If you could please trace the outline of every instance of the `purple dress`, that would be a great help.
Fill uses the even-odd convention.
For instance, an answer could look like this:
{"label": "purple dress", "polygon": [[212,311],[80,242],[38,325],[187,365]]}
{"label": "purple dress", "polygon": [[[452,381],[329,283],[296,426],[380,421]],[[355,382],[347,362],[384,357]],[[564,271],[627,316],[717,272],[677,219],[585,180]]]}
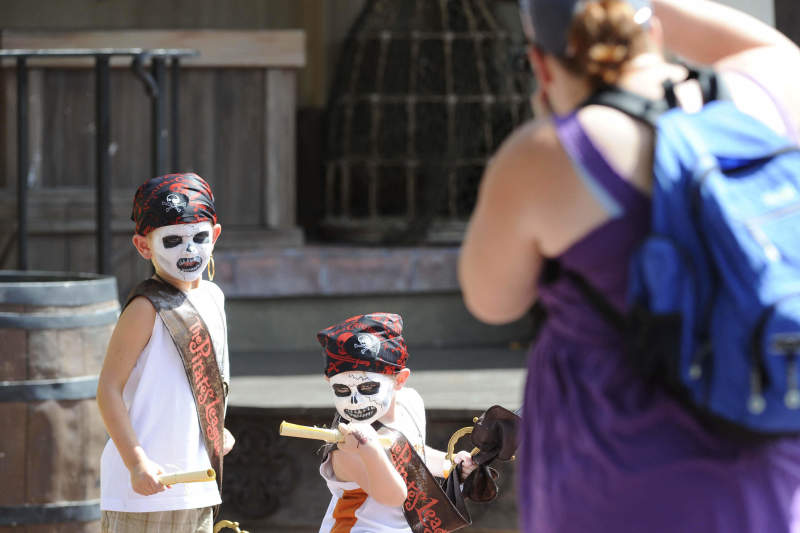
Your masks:
{"label": "purple dress", "polygon": [[[548,318],[530,354],[524,401],[522,440],[518,456],[520,527],[526,533],[800,533],[800,437],[746,447],[711,435],[664,393],[646,385],[624,364],[619,335],[594,312],[570,283],[564,279],[540,288],[540,296],[548,308]],[[628,260],[649,227],[649,199],[614,172],[583,131],[574,114],[556,121],[559,137],[587,184],[614,214],[611,220],[590,232],[558,258],[564,266],[582,275],[619,307],[624,303]]]}

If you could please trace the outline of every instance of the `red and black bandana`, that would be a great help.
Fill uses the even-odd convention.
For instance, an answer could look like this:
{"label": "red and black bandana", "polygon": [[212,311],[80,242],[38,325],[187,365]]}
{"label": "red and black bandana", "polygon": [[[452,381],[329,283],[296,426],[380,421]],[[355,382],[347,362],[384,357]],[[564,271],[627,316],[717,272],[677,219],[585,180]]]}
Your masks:
{"label": "red and black bandana", "polygon": [[351,317],[341,323],[329,327],[317,333],[317,338],[323,348],[326,361],[325,375],[329,377],[343,372],[360,370],[392,375],[406,367],[408,352],[402,333],[403,322],[399,315],[387,313],[374,313]]}
{"label": "red and black bandana", "polygon": [[131,218],[136,224],[136,233],[145,236],[151,231],[159,227],[180,224],[188,224],[209,221],[215,225],[217,221],[213,193],[205,180],[195,173],[178,173],[164,175],[150,179],[140,186],[135,194]]}

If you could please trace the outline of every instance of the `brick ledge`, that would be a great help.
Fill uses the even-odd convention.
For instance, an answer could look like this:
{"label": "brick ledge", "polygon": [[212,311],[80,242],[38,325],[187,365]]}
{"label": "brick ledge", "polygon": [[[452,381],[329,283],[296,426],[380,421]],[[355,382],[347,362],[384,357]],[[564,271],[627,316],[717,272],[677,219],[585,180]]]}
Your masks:
{"label": "brick ledge", "polygon": [[224,249],[215,251],[216,280],[228,298],[254,298],[381,294],[392,294],[458,291],[457,270],[458,247],[410,247],[396,248],[333,246],[311,246],[250,249]]}

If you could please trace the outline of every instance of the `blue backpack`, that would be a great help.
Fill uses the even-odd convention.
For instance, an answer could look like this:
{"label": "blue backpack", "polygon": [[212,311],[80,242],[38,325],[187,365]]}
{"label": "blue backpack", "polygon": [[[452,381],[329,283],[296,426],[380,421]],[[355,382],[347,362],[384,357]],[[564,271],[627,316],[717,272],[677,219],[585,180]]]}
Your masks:
{"label": "blue backpack", "polygon": [[705,102],[701,111],[690,114],[678,108],[673,85],[665,83],[666,100],[657,102],[615,88],[598,91],[587,103],[611,106],[652,125],[656,131],[654,155],[651,232],[635,254],[630,265],[628,312],[623,316],[578,274],[567,272],[595,308],[620,328],[625,328],[636,364],[665,384],[705,419],[748,434],[779,435],[800,432],[800,147],[738,109],[725,97],[713,71],[691,70],[689,75],[699,81]]}

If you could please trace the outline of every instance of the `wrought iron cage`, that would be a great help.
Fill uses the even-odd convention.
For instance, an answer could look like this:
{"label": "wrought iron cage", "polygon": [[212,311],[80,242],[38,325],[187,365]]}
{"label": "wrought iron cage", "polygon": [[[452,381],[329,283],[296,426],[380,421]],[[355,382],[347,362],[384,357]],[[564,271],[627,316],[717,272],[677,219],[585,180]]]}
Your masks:
{"label": "wrought iron cage", "polygon": [[507,134],[530,115],[529,97],[532,78],[520,62],[522,47],[515,32],[501,26],[486,0],[369,0],[357,18],[343,46],[328,105],[323,234],[332,240],[381,243],[458,242],[475,201],[479,182],[486,161]]}

